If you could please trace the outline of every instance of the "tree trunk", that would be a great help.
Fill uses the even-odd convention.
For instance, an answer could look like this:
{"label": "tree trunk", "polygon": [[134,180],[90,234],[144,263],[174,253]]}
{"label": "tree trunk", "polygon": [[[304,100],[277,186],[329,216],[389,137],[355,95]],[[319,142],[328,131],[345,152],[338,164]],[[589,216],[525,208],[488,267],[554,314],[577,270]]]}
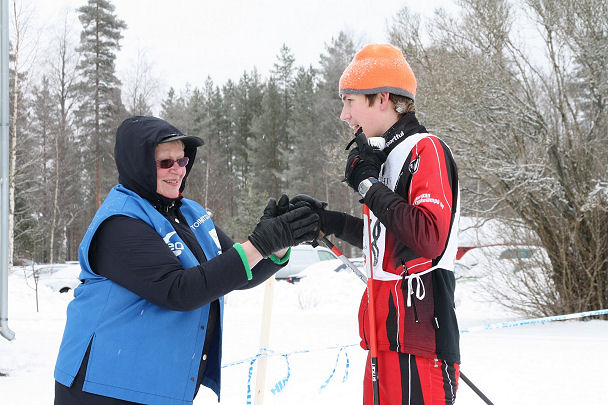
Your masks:
{"label": "tree trunk", "polygon": [[19,99],[18,94],[19,76],[18,78],[19,66],[20,30],[15,1],[13,1],[14,20],[15,28],[15,47],[14,60],[13,83],[13,101],[12,108],[13,112],[10,136],[9,173],[9,196],[8,233],[8,265],[10,269],[13,265],[14,235],[14,225],[15,221],[14,217],[15,209],[15,182],[17,135],[18,105]]}
{"label": "tree trunk", "polygon": [[56,220],[58,205],[59,177],[59,134],[63,134],[65,129],[65,121],[62,113],[60,129],[56,135],[55,140],[55,177],[54,192],[53,201],[51,206],[52,211],[52,215],[50,231],[50,244],[49,248],[50,256],[50,263],[53,264],[55,259],[54,256],[54,240],[56,224]]}
{"label": "tree trunk", "polygon": [[[99,27],[100,23],[97,19],[96,24],[96,73],[95,96],[95,136],[96,140],[95,151],[96,154],[95,159],[96,193],[95,191],[96,205],[97,210],[101,204],[101,154],[102,156],[101,147],[100,114],[100,69],[99,62],[100,58],[99,49],[100,38]],[[97,16],[99,16],[99,7],[97,4]]]}

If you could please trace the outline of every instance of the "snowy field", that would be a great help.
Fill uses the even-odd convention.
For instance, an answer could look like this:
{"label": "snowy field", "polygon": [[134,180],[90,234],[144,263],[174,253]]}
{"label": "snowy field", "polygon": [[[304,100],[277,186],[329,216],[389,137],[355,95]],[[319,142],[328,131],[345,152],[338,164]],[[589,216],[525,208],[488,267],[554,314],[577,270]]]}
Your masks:
{"label": "snowy field", "polygon": [[[361,281],[347,271],[336,273],[331,270],[336,262],[323,262],[307,273],[307,277],[297,284],[276,281],[270,336],[270,348],[276,355],[269,357],[266,383],[265,404],[361,404],[362,378],[366,352],[358,347],[356,315],[361,294],[365,287]],[[462,361],[461,370],[496,404],[569,404],[608,404],[605,382],[605,366],[608,362],[608,322],[593,320],[588,322],[572,321],[549,323],[462,334],[461,339]],[[26,405],[51,404],[53,400],[53,368],[64,325],[66,307],[73,294],[59,294],[42,285],[40,292],[40,312],[36,313],[35,293],[25,285],[23,278],[10,275],[9,280],[9,325],[16,334],[16,340],[9,342],[0,338],[0,405]],[[247,404],[248,379],[251,359],[258,353],[264,285],[255,289],[231,293],[226,298],[222,404]],[[461,329],[519,318],[491,302],[485,302],[480,298],[479,283],[475,281],[459,281],[457,288],[457,310]],[[456,404],[484,404],[461,379]],[[217,403],[210,390],[202,389],[194,403],[199,405]],[[251,391],[255,389],[256,361],[252,372]],[[288,376],[278,393],[271,391]],[[326,382],[335,368],[334,378]]]}

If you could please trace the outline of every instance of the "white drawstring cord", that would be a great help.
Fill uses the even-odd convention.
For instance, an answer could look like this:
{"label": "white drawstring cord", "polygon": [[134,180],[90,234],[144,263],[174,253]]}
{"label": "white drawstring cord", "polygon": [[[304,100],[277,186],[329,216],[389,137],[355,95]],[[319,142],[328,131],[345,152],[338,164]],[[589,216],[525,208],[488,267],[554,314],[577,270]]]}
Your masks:
{"label": "white drawstring cord", "polygon": [[419,273],[415,273],[405,277],[407,280],[408,289],[407,296],[407,307],[412,307],[411,297],[414,293],[413,284],[413,280],[415,279],[417,283],[415,294],[415,297],[419,300],[424,299],[426,293],[425,288]]}

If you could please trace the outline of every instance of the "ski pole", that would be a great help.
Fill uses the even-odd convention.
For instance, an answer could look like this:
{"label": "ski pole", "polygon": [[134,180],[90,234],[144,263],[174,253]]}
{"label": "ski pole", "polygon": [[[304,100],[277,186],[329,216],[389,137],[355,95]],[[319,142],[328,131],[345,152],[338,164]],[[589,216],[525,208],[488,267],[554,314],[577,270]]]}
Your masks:
{"label": "ski pole", "polygon": [[[319,239],[339,257],[341,261],[349,267],[363,282],[367,284],[368,280],[366,276],[358,270],[358,268],[330,241],[324,236]],[[467,377],[460,371],[460,376],[465,383],[488,405],[494,405],[472,382],[468,377]]]}
{"label": "ski pole", "polygon": [[369,209],[366,204],[363,204],[363,214],[365,223],[367,227],[368,249],[369,249],[367,258],[370,266],[370,274],[367,281],[368,303],[368,310],[370,329],[371,374],[373,391],[373,401],[374,405],[380,405],[379,396],[378,368],[377,351],[376,322],[375,317],[374,285],[373,280],[373,265],[371,239],[371,221]]}
{"label": "ski pole", "polygon": [[460,376],[467,385],[488,405],[494,405],[474,384],[461,372],[460,371]]}
{"label": "ski pole", "polygon": [[343,263],[362,281],[367,284],[368,279],[344,254],[330,241],[323,235],[320,239],[328,248],[334,252]]}

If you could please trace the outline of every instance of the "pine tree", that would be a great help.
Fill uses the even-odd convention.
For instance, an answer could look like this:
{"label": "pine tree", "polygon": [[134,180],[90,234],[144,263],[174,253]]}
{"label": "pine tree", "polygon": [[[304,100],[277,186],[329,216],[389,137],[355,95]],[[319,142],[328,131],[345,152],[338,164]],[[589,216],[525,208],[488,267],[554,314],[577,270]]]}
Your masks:
{"label": "pine tree", "polygon": [[267,82],[262,102],[262,114],[253,118],[253,136],[250,148],[250,159],[255,176],[251,184],[260,196],[269,195],[277,197],[282,190],[285,178],[285,164],[286,156],[281,146],[285,134],[281,130],[284,124],[281,119],[282,103],[279,94],[279,89],[275,80],[271,77]]}
{"label": "pine tree", "polygon": [[122,37],[122,30],[126,29],[126,24],[114,14],[115,7],[107,0],[89,0],[87,4],[78,9],[79,19],[83,27],[78,50],[81,54],[81,60],[78,67],[82,80],[77,84],[81,102],[78,111],[78,115],[82,133],[81,145],[87,150],[87,174],[94,179],[95,188],[91,195],[96,207],[100,206],[102,198],[102,182],[114,182],[117,177],[112,157],[113,135],[122,118],[127,114],[120,98],[120,82],[115,73],[115,65],[116,53],[120,47],[119,42]]}
{"label": "pine tree", "polygon": [[39,246],[43,253],[43,262],[52,262],[51,248],[45,239],[51,230],[50,223],[47,219],[51,217],[53,208],[51,191],[55,181],[55,167],[56,163],[54,147],[57,134],[57,107],[51,93],[48,76],[43,75],[40,86],[34,87],[32,107],[32,120],[31,131],[34,144],[28,148],[30,155],[35,154],[37,158],[33,159],[34,155],[28,157],[37,164],[36,176],[29,179],[33,182],[33,188],[27,205],[30,210],[35,210],[39,215],[32,217],[41,219],[37,224],[37,229],[40,231],[37,236]]}
{"label": "pine tree", "polygon": [[325,195],[323,185],[326,174],[322,169],[325,165],[324,157],[322,152],[325,139],[319,125],[317,102],[318,94],[316,86],[316,73],[312,66],[307,69],[300,67],[297,71],[293,85],[293,95],[297,102],[297,107],[293,110],[288,132],[291,140],[289,176],[289,194],[302,193],[317,196]]}
{"label": "pine tree", "polygon": [[[288,130],[294,105],[293,104],[293,78],[295,57],[289,48],[283,43],[276,61],[271,72],[272,77],[276,84],[281,104],[279,109],[280,113],[278,121],[277,133],[283,135],[278,140],[278,145],[284,153],[288,153],[291,146],[291,140],[289,136]],[[289,165],[289,159],[284,159],[284,169],[287,170]]]}
{"label": "pine tree", "polygon": [[351,130],[338,119],[342,108],[342,103],[338,95],[338,85],[340,76],[355,54],[355,46],[352,40],[344,33],[340,32],[337,38],[333,38],[330,44],[326,46],[326,53],[320,56],[320,80],[319,84],[318,111],[319,125],[325,138],[323,143],[327,147],[323,152],[327,160],[324,170],[328,175],[325,199],[330,200],[337,199],[339,203],[343,200],[345,194],[338,191],[342,189],[340,182],[343,177],[345,160],[346,155],[343,147],[352,137]]}
{"label": "pine tree", "polygon": [[212,97],[207,99],[208,106],[211,122],[210,126],[212,131],[211,135],[215,142],[217,152],[214,164],[213,177],[215,181],[213,206],[215,210],[217,220],[222,224],[231,220],[232,202],[233,195],[232,190],[232,147],[233,143],[232,138],[233,135],[231,117],[231,110],[232,106],[226,99],[226,92],[230,92],[229,88],[225,85],[222,89],[215,87],[213,91]]}
{"label": "pine tree", "polygon": [[[191,97],[189,88],[183,94],[177,95],[175,89],[172,87],[168,91],[167,96],[161,103],[161,108],[160,117],[167,121],[189,134],[191,133],[190,129],[191,127],[190,123],[191,107],[187,106]],[[194,132],[192,135],[196,135]]]}
{"label": "pine tree", "polygon": [[[323,139],[319,141],[320,149],[319,154],[323,156],[323,161],[318,170],[326,174],[323,178],[322,192],[316,197],[329,203],[330,209],[346,211],[356,216],[361,216],[361,207],[351,190],[341,181],[344,177],[344,170],[347,154],[344,147],[353,136],[351,130],[343,123],[339,119],[342,107],[342,103],[338,95],[338,85],[340,76],[352,59],[356,51],[354,41],[342,31],[337,38],[332,38],[330,44],[326,44],[325,53],[320,56],[319,84],[316,106],[319,132]],[[356,255],[355,250],[349,245],[338,240],[333,242],[350,255]]]}
{"label": "pine tree", "polygon": [[[214,156],[209,154],[214,148],[209,133],[210,116],[207,107],[206,89],[201,90],[195,88],[188,100],[186,110],[188,118],[183,122],[175,123],[180,129],[183,124],[183,131],[191,135],[202,138],[205,144],[197,150],[197,161],[189,175],[187,193],[199,201],[213,215],[212,209],[208,206],[209,184],[207,180],[209,173],[209,163]],[[212,79],[208,78],[206,82],[206,86],[213,87]]]}
{"label": "pine tree", "polygon": [[255,70],[249,74],[245,72],[240,79],[238,86],[236,86],[234,95],[235,99],[235,112],[236,117],[235,126],[235,131],[236,135],[233,147],[235,155],[235,170],[240,180],[239,188],[244,189],[250,181],[251,162],[249,160],[249,149],[253,135],[253,121],[255,117],[259,117],[262,112],[262,100],[264,92],[264,85],[258,72]]}
{"label": "pine tree", "polygon": [[236,199],[233,231],[238,238],[244,239],[258,221],[266,201],[260,194],[253,184],[254,178],[258,176],[254,170],[255,154],[253,150],[255,142],[254,120],[262,114],[262,102],[264,95],[264,85],[258,72],[254,69],[251,73],[244,73],[235,89],[235,113],[236,117],[233,142],[233,151],[235,158],[234,170],[237,181]]}
{"label": "pine tree", "polygon": [[237,86],[231,79],[222,87],[221,94],[221,108],[222,116],[220,128],[222,135],[220,140],[222,149],[226,156],[225,169],[222,186],[223,202],[220,210],[222,227],[229,236],[236,238],[237,232],[237,225],[234,218],[237,213],[238,205],[238,199],[240,188],[240,177],[237,171],[239,164],[237,157],[237,150],[241,149],[238,145],[243,142],[241,135],[236,129],[238,119],[237,94]]}

